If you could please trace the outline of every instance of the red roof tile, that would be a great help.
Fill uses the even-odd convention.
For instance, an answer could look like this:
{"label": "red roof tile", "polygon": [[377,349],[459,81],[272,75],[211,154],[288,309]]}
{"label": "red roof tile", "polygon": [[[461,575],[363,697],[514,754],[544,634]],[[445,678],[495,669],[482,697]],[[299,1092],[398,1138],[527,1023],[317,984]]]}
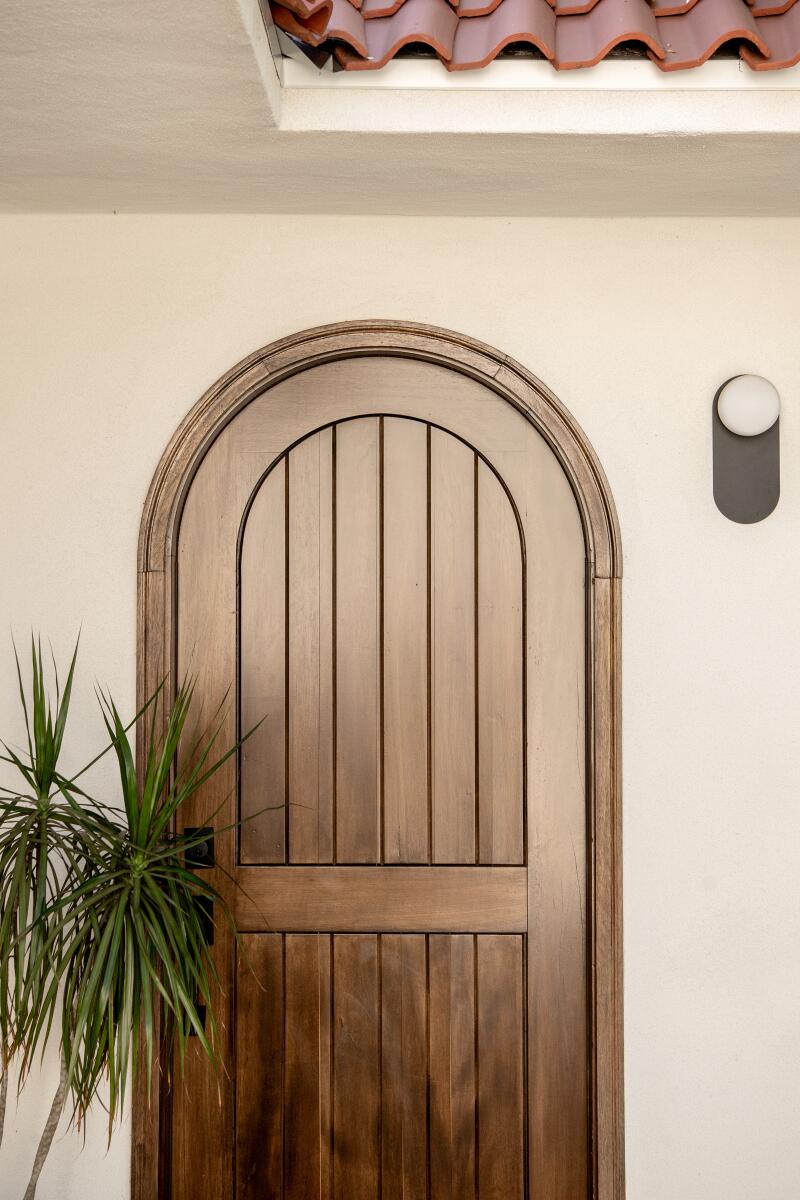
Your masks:
{"label": "red roof tile", "polygon": [[782,14],[756,19],[756,25],[767,47],[766,54],[760,54],[745,46],[742,51],[742,56],[749,66],[756,70],[776,69],[793,66],[800,61],[800,4],[795,4]]}
{"label": "red roof tile", "polygon": [[656,60],[660,68],[666,71],[684,69],[701,65],[722,45],[733,40],[748,41],[767,56],[769,52],[748,6],[740,0],[699,0],[689,11],[679,16],[659,17],[659,31],[665,53]]}
{"label": "red roof tile", "polygon": [[420,43],[430,47],[450,71],[484,67],[510,44],[525,43],[536,49],[559,70],[593,66],[622,43],[636,43],[664,72],[698,67],[725,44],[737,46],[742,59],[755,70],[779,69],[800,62],[800,0],[526,0],[280,0],[271,0],[272,13],[277,26],[310,47],[329,42],[341,66],[351,70],[378,69],[406,46]]}
{"label": "red roof tile", "polygon": [[550,60],[554,59],[555,47],[556,15],[546,0],[503,0],[488,15],[458,20],[451,59],[446,64],[450,70],[461,70],[484,66],[495,57],[505,46],[514,42],[525,42],[536,47]]}
{"label": "red roof tile", "polygon": [[619,43],[633,41],[642,43],[656,59],[664,57],[664,51],[659,41],[656,19],[647,0],[601,0],[586,14],[557,18],[556,41],[556,64],[560,70],[592,66],[602,59]]}

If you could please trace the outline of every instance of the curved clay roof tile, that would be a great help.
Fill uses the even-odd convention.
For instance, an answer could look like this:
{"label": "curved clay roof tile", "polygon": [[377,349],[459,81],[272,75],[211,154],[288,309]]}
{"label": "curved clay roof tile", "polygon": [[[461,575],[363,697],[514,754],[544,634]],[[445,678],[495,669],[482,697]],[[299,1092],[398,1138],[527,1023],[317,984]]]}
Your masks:
{"label": "curved clay roof tile", "polygon": [[795,4],[783,14],[757,20],[756,24],[760,35],[767,47],[766,55],[746,46],[741,47],[741,56],[748,65],[755,70],[771,70],[790,67],[800,62],[800,4]]}
{"label": "curved clay roof tile", "polygon": [[797,2],[797,0],[747,0],[751,7],[751,12],[754,17],[762,17],[776,15],[781,15],[789,11]]}
{"label": "curved clay roof tile", "polygon": [[554,56],[556,19],[554,11],[545,0],[503,0],[489,15],[459,21],[454,41],[452,59],[447,65],[449,70],[462,70],[482,67],[492,61],[505,46],[517,42],[526,42],[536,47],[551,61]]}
{"label": "curved clay roof tile", "polygon": [[770,53],[759,32],[749,8],[742,0],[698,0],[697,4],[688,12],[681,16],[658,17],[658,31],[666,54],[659,56],[651,55],[662,70],[669,71],[692,68],[703,64],[718,49],[727,42],[734,40],[749,41],[767,57]]}
{"label": "curved clay roof tile", "polygon": [[[453,43],[459,19],[447,0],[405,0],[401,7],[391,16],[370,19],[363,22],[363,34],[366,44],[363,61],[347,56],[338,59],[349,69],[378,69],[392,59],[403,46],[416,43],[428,44],[444,60],[451,59]],[[348,4],[350,0],[334,0],[334,4]],[[339,36],[331,27],[328,32],[331,37]],[[345,39],[352,45],[351,39]]]}
{"label": "curved clay roof tile", "polygon": [[405,45],[420,42],[430,45],[450,71],[484,67],[512,42],[528,42],[562,70],[595,65],[621,42],[639,42],[662,70],[673,71],[698,67],[727,42],[738,41],[742,59],[755,70],[774,70],[800,63],[800,0],[654,0],[556,0],[362,0],[342,0],[273,0],[272,10],[276,25],[312,47],[330,39],[339,64],[351,70],[379,69]]}
{"label": "curved clay roof tile", "polygon": [[650,0],[651,5],[656,15],[656,16],[681,15],[690,10],[700,0]]}
{"label": "curved clay roof tile", "polygon": [[353,7],[349,0],[332,0],[333,7],[327,33],[327,38],[333,38],[345,42],[358,54],[364,57],[368,56],[368,40],[366,32],[367,23],[362,14]]}
{"label": "curved clay roof tile", "polygon": [[640,41],[655,57],[663,55],[655,17],[646,0],[602,0],[589,12],[582,15],[557,18],[555,64],[562,70],[595,65],[621,42]]}
{"label": "curved clay roof tile", "polygon": [[327,39],[331,5],[329,0],[326,5],[310,16],[301,16],[296,12],[297,4],[292,9],[283,4],[271,3],[271,13],[276,26],[305,44],[316,47]]}
{"label": "curved clay roof tile", "polygon": [[602,2],[602,0],[556,0],[555,9],[558,16],[581,15],[591,11],[597,4]]}

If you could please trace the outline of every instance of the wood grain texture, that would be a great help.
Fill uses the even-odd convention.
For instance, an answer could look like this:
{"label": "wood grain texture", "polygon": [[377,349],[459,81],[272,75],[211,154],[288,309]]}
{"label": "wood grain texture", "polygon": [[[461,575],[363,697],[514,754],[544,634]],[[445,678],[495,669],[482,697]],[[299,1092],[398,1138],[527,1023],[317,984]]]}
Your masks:
{"label": "wood grain texture", "polygon": [[431,432],[431,598],[432,620],[432,860],[436,863],[473,863],[476,857],[475,648],[475,454],[462,443],[437,428]]}
{"label": "wood grain texture", "polygon": [[[478,1073],[477,1125],[478,1131],[478,1193],[481,1200],[522,1200],[525,1190],[524,1033],[523,946],[521,937],[489,936],[476,937],[477,1053]],[[535,1176],[533,1186],[544,1196],[548,1195]]]}
{"label": "wood grain texture", "polygon": [[[194,679],[194,705],[178,760],[212,725],[219,728],[219,745],[232,746],[237,738],[235,705],[225,700],[236,680],[236,542],[240,519],[255,478],[244,470],[232,470],[230,446],[219,440],[209,450],[203,471],[194,477],[183,513],[177,550],[178,580],[173,672],[164,699],[172,695],[177,680]],[[222,998],[233,994],[235,987],[235,960],[233,936],[225,922],[217,922],[212,953],[219,981],[217,1020],[217,1066],[211,1065],[195,1038],[188,1045],[183,1075],[177,1062],[174,1067],[182,1085],[172,1093],[171,1146],[171,1200],[192,1200],[199,1195],[220,1195],[231,1188],[234,1175],[234,1024],[220,1012]],[[230,876],[235,865],[236,764],[233,756],[182,806],[179,828],[217,823],[215,856],[220,868]],[[218,882],[224,894],[230,894],[225,875]]]}
{"label": "wood grain texture", "polygon": [[[139,696],[146,694],[145,662],[169,665],[174,651],[172,555],[188,486],[198,468],[223,487],[205,487],[202,511],[219,513],[220,532],[196,562],[205,586],[179,615],[196,630],[210,631],[213,669],[204,672],[200,693],[217,703],[233,669],[226,635],[235,606],[224,581],[235,575],[224,552],[215,565],[231,515],[234,527],[262,465],[327,420],[375,412],[378,396],[385,411],[451,425],[496,463],[518,500],[529,545],[537,543],[544,527],[536,512],[548,510],[547,488],[559,486],[546,461],[549,455],[575,495],[588,551],[592,639],[589,648],[594,686],[586,695],[591,773],[596,753],[607,745],[608,781],[597,789],[588,773],[582,785],[593,795],[588,834],[598,845],[597,871],[588,870],[583,916],[589,926],[608,930],[595,947],[587,994],[593,1029],[591,1067],[597,1091],[591,1114],[596,1150],[596,1200],[621,1200],[623,1189],[621,1073],[621,932],[619,804],[618,586],[613,584],[611,603],[597,605],[596,586],[620,573],[619,536],[606,483],[583,434],[543,386],[515,363],[473,341],[428,328],[364,322],[354,325],[306,332],[250,357],[210,390],[173,440],[154,479],[145,507],[140,543]],[[169,1097],[162,1091],[154,1108],[135,1103],[132,1167],[134,1200],[166,1198],[165,1179],[171,1177],[182,1197],[181,1171],[192,1181],[192,1195],[224,1196],[229,1094],[223,1085],[221,1109],[210,1084],[191,1075],[183,1092],[175,1095],[176,1118],[169,1117]],[[568,864],[558,852],[543,873],[543,900]],[[549,736],[542,708],[527,728],[539,755]],[[564,581],[532,574],[529,595],[552,596]],[[532,796],[548,795],[540,758],[532,763]],[[544,456],[525,452],[527,426],[539,431]],[[220,1176],[208,1164],[205,1141],[223,1152]],[[539,654],[548,617],[529,638],[529,654]],[[541,572],[554,551],[546,535],[537,555]],[[529,831],[528,850],[542,856],[541,829]],[[191,1127],[180,1114],[191,1091]],[[593,731],[606,722],[610,731],[597,740]],[[230,839],[220,835],[223,862]],[[603,883],[603,870],[611,876],[610,888]],[[230,790],[229,773],[219,785]],[[192,630],[182,643],[188,653]]]}
{"label": "wood grain texture", "polygon": [[524,575],[521,537],[512,505],[497,477],[485,463],[479,464],[477,481],[478,677],[478,767],[479,860],[483,863],[520,863],[524,861],[524,702],[523,593]]}
{"label": "wood grain texture", "polygon": [[428,614],[428,429],[422,422],[386,418],[383,425],[383,767],[384,861],[392,863],[422,863],[429,859]]}
{"label": "wood grain texture", "polygon": [[[137,1052],[137,1069],[132,1092],[131,1193],[133,1200],[158,1197],[166,1194],[171,1174],[171,1150],[172,1114],[170,1098],[159,1072],[153,1071],[151,1086],[147,1085],[146,1043],[142,1034]],[[172,632],[171,611],[167,603],[168,577],[163,570],[139,572],[137,591],[137,710],[149,698],[168,676],[172,650]],[[143,771],[147,753],[144,723],[139,723],[136,730],[137,771]],[[164,1017],[157,1002],[154,1007],[154,1046],[160,1046]],[[156,713],[158,730],[164,728],[164,705]]]}
{"label": "wood grain texture", "polygon": [[243,936],[237,959],[236,1090],[236,1126],[235,1130],[236,1200],[272,1200],[283,1196],[283,1158],[284,984],[282,939],[280,935]]}
{"label": "wood grain texture", "polygon": [[380,1195],[381,1158],[380,1141],[380,963],[377,937],[366,935],[341,935],[334,940],[334,1060],[333,1105],[334,1136],[333,1145],[333,1200],[373,1200]]}
{"label": "wood grain texture", "polygon": [[400,932],[429,931],[525,932],[528,920],[527,873],[523,867],[440,867],[433,870],[426,867],[260,867],[241,868],[237,873],[239,888],[232,902],[238,927],[249,930],[335,931],[339,930]]}
{"label": "wood grain texture", "polygon": [[587,902],[589,871],[587,832],[586,622],[587,618],[586,568],[576,507],[552,502],[556,483],[539,471],[531,474],[526,504],[529,554],[527,632],[531,670],[528,694],[529,795],[537,798],[528,805],[529,928],[527,1017],[530,1175],[549,1200],[572,1200],[589,1192],[591,1173],[589,1141],[590,1092],[587,1069],[590,1054]]}
{"label": "wood grain texture", "polygon": [[582,429],[547,386],[519,362],[481,341],[453,331],[421,323],[374,319],[334,323],[304,330],[268,344],[237,363],[204,393],[173,435],[154,474],[143,508],[138,550],[139,570],[161,569],[174,551],[174,541],[187,482],[191,479],[208,448],[237,413],[244,411],[253,399],[286,380],[318,366],[361,356],[414,359],[438,364],[455,375],[474,379],[525,415],[526,420],[543,436],[571,482],[586,533],[588,554],[595,576],[602,578],[622,577],[622,556],[619,526],[611,491],[601,465]]}
{"label": "wood grain texture", "polygon": [[[594,913],[593,1030],[597,1046],[594,1089],[598,1111],[595,1185],[599,1196],[624,1197],[623,1023],[622,1018],[623,970],[622,950],[623,928],[622,894],[621,729],[621,583],[617,580],[595,580],[592,589],[592,621],[593,676],[597,715],[593,726],[595,847],[593,889],[595,897]],[[614,1105],[603,1102],[613,1096]]]}
{"label": "wood grain texture", "polygon": [[426,1200],[428,1171],[427,1100],[427,998],[426,939],[424,935],[389,935],[380,938],[381,972],[381,1131],[382,1153],[381,1200]]}
{"label": "wood grain texture", "polygon": [[[240,654],[241,728],[243,734],[255,729],[241,749],[240,814],[240,856],[242,863],[276,863],[286,861],[286,748],[287,726],[286,687],[286,524],[287,478],[285,461],[280,461],[263,482],[247,518],[242,545],[240,576]],[[193,586],[202,586],[199,578],[193,579]]]}
{"label": "wood grain texture", "polygon": [[431,935],[429,939],[430,1109],[430,1200],[476,1200],[476,1167],[477,1091],[475,979],[475,938],[470,935],[448,937]]}
{"label": "wood grain texture", "polygon": [[[283,1195],[286,1200],[318,1200],[329,1195],[331,1180],[331,1061],[332,1053],[330,1009],[332,958],[331,938],[312,935],[286,935],[284,955],[285,971],[285,1071],[282,1103],[284,1124]],[[274,1070],[266,1058],[261,1065],[261,1072]]]}
{"label": "wood grain texture", "polygon": [[289,771],[289,862],[333,862],[333,454],[331,429],[326,429],[300,443],[289,455],[288,639]]}
{"label": "wood grain texture", "polygon": [[373,863],[380,862],[380,784],[379,481],[379,422],[376,418],[342,423],[336,430],[335,470],[336,551],[336,862]]}

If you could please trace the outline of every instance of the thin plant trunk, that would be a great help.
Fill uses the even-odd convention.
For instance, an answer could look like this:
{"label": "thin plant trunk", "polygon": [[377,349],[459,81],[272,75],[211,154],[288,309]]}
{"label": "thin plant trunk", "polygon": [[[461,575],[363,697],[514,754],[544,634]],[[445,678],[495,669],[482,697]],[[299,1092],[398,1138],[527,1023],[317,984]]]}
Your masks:
{"label": "thin plant trunk", "polygon": [[0,1145],[1,1147],[3,1138],[7,1098],[8,1084],[8,1071],[6,1067],[3,1071],[0,1081]]}
{"label": "thin plant trunk", "polygon": [[23,1200],[34,1200],[39,1178],[54,1138],[64,1106],[66,1090],[67,1068],[66,1061],[62,1052],[60,1063],[60,1073],[59,1084],[39,1143],[30,1178]]}

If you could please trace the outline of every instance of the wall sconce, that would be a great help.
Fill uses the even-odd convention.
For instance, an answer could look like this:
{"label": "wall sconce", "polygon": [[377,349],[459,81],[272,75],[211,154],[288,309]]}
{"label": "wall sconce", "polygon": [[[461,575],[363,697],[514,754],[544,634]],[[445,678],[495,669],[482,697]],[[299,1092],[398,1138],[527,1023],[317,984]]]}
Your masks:
{"label": "wall sconce", "polygon": [[728,518],[739,523],[753,523],[763,520],[776,508],[780,494],[780,398],[776,388],[765,378],[755,375],[740,375],[727,380],[716,392],[712,410],[713,440],[713,495],[718,509]]}

